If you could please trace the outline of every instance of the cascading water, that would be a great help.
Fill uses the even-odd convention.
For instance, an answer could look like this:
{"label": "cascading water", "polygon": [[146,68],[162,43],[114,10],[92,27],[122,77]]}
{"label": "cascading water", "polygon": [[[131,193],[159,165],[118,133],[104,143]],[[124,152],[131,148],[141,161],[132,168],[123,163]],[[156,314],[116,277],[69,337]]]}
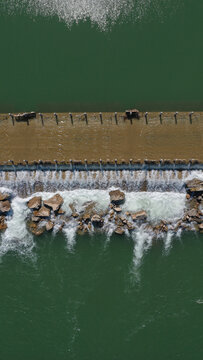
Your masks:
{"label": "cascading water", "polygon": [[38,191],[52,192],[60,190],[60,191],[78,189],[108,189],[112,187],[118,187],[126,191],[138,191],[181,192],[185,192],[184,185],[185,181],[194,178],[202,178],[202,171],[184,171],[180,172],[176,171],[159,171],[155,170],[149,171],[130,171],[126,170],[126,171],[76,171],[27,171],[5,172],[0,172],[0,187],[5,187],[10,189],[20,196],[28,196]]}

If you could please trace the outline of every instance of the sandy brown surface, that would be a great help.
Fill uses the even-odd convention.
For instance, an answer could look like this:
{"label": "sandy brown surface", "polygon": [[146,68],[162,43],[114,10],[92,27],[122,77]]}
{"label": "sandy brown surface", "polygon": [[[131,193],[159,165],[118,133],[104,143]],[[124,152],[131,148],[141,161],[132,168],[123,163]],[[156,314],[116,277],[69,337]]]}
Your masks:
{"label": "sandy brown surface", "polygon": [[29,121],[29,125],[25,122],[15,122],[14,127],[8,115],[0,114],[0,142],[1,146],[0,157],[0,162],[8,161],[10,159],[16,162],[22,161],[25,159],[29,161],[38,160],[49,160],[68,161],[69,159],[80,160],[97,161],[101,158],[104,161],[108,159],[113,161],[116,157],[119,160],[139,159],[142,160],[147,159],[151,160],[168,159],[183,159],[188,160],[192,158],[203,162],[203,113],[194,113],[192,117],[192,124],[189,123],[189,113],[179,113],[177,116],[177,124],[175,124],[174,113],[164,113],[162,126],[160,123],[159,113],[148,113],[148,126],[142,113],[140,120],[124,120],[123,113],[118,113],[118,123],[116,124],[114,113],[103,113],[103,124],[101,124],[99,114],[88,114],[88,124],[86,124],[83,114],[73,114],[73,124],[71,124],[69,113],[58,114],[58,125],[57,125],[53,114],[44,114],[44,127],[39,116],[35,119]]}

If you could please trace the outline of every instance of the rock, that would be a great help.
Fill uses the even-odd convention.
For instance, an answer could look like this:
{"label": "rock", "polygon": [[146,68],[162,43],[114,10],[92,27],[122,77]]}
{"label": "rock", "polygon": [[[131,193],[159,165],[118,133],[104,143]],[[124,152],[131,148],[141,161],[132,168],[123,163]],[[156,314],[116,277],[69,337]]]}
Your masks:
{"label": "rock", "polygon": [[79,217],[79,214],[75,212],[73,212],[72,215],[73,218],[75,218]]}
{"label": "rock", "polygon": [[41,220],[40,217],[34,216],[32,216],[31,219],[32,222],[39,222]]}
{"label": "rock", "polygon": [[197,210],[196,209],[192,209],[188,211],[187,214],[188,216],[193,218],[198,217],[199,217],[199,214]]}
{"label": "rock", "polygon": [[141,220],[145,220],[147,219],[147,215],[146,211],[142,210],[140,211],[139,211],[135,213],[131,214],[131,217],[133,221]]}
{"label": "rock", "polygon": [[119,220],[124,224],[128,223],[127,222],[127,219],[123,216],[119,216]]}
{"label": "rock", "polygon": [[114,207],[114,211],[118,213],[122,211],[123,210],[119,207]]}
{"label": "rock", "polygon": [[54,196],[49,199],[44,201],[44,206],[51,208],[54,211],[58,211],[61,206],[63,203],[63,199],[59,194],[55,194]]}
{"label": "rock", "polygon": [[109,214],[111,217],[114,215],[114,211],[112,210],[111,211],[110,209]]}
{"label": "rock", "polygon": [[38,196],[34,197],[28,201],[27,205],[30,209],[37,210],[41,207],[41,200],[42,202],[41,196]]}
{"label": "rock", "polygon": [[37,228],[32,230],[32,232],[35,236],[39,236],[43,234],[45,231],[45,227],[40,227],[42,228]]}
{"label": "rock", "polygon": [[201,223],[201,225],[200,223],[198,227],[201,232],[203,232],[203,223]]}
{"label": "rock", "polygon": [[84,213],[86,214],[90,214],[90,216],[94,214],[95,212],[95,207],[96,203],[92,201],[89,201],[83,204],[83,205],[85,208]]}
{"label": "rock", "polygon": [[127,217],[132,215],[131,214],[131,213],[127,211],[126,210],[125,214]]}
{"label": "rock", "polygon": [[186,190],[186,191],[193,194],[193,195],[198,196],[202,194],[203,194],[203,180],[198,179],[194,179],[189,181],[185,184]]}
{"label": "rock", "polygon": [[103,226],[103,219],[97,214],[96,214],[92,216],[91,221],[92,222],[94,226],[101,227]]}
{"label": "rock", "polygon": [[48,221],[46,224],[46,230],[49,231],[53,230],[54,225],[52,221]]}
{"label": "rock", "polygon": [[83,217],[84,222],[86,222],[86,223],[90,221],[91,219],[91,218],[90,214],[84,214]]}
{"label": "rock", "polygon": [[115,233],[119,235],[123,235],[125,231],[124,230],[122,227],[118,227],[115,229]]}
{"label": "rock", "polygon": [[135,227],[134,226],[131,222],[127,221],[126,226],[127,224],[127,229],[130,231],[134,230]]}
{"label": "rock", "polygon": [[32,233],[33,234],[37,236],[39,236],[44,233],[45,229],[44,225],[43,227],[39,227],[37,223],[33,222],[30,222],[28,225],[30,230]]}
{"label": "rock", "polygon": [[7,200],[3,201],[0,201],[0,215],[1,213],[5,214],[3,213],[7,213],[9,212],[11,208],[10,204],[11,203]]}
{"label": "rock", "polygon": [[64,215],[65,213],[65,211],[61,208],[59,208],[58,212],[57,210],[57,215]]}
{"label": "rock", "polygon": [[125,199],[125,195],[122,191],[118,190],[114,190],[109,192],[111,204],[112,202],[115,205],[119,205],[123,203],[124,203]]}
{"label": "rock", "polygon": [[5,222],[5,216],[0,216],[0,231],[3,230],[5,230],[7,228],[7,224]]}
{"label": "rock", "polygon": [[9,199],[11,195],[7,193],[4,193],[0,192],[0,201],[4,201]]}
{"label": "rock", "polygon": [[35,217],[46,218],[50,216],[50,209],[49,209],[44,206],[43,206],[38,210],[34,211],[34,213],[33,213]]}
{"label": "rock", "polygon": [[190,199],[191,195],[190,197],[190,194],[187,193],[186,195],[186,199]]}

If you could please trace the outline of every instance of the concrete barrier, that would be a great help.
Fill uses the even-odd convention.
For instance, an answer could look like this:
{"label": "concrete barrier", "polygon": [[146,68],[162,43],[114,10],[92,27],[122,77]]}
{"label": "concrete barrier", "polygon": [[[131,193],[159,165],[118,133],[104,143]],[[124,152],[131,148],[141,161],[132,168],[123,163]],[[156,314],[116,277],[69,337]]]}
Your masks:
{"label": "concrete barrier", "polygon": [[0,164],[0,171],[10,172],[23,171],[35,171],[39,170],[44,171],[104,171],[117,171],[130,170],[135,171],[144,170],[148,171],[153,170],[165,171],[169,170],[178,171],[182,171],[203,170],[203,164],[193,159],[188,162],[181,160],[177,159],[173,161],[169,160],[162,160],[158,161],[152,160],[145,160],[144,162],[138,161],[134,161],[131,159],[127,162],[122,161],[118,162],[116,158],[114,162],[109,161],[89,162],[85,159],[85,161],[77,161],[71,160],[67,162],[63,162],[39,161],[34,161],[29,163],[25,160],[24,162],[20,163],[15,163],[10,159],[8,163]]}

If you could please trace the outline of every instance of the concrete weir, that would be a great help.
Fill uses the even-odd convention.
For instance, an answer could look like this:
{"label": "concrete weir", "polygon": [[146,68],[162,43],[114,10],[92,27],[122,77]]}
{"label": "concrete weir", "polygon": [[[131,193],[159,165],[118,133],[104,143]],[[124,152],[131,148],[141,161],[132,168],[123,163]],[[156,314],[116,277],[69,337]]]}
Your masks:
{"label": "concrete weir", "polygon": [[171,161],[167,160],[155,161],[146,160],[143,162],[136,161],[122,162],[115,161],[113,162],[108,161],[106,162],[101,161],[99,162],[92,162],[88,163],[87,161],[81,162],[83,161],[58,162],[46,162],[41,161],[37,162],[35,161],[30,163],[26,162],[22,163],[17,163],[11,162],[3,164],[0,164],[0,171],[10,172],[23,171],[88,171],[121,171],[125,170],[132,171],[142,171],[144,170],[149,171],[153,170],[162,171],[168,171],[172,170],[177,171],[182,171],[203,170],[203,164],[195,160],[191,160],[188,162],[184,160],[179,160]]}
{"label": "concrete weir", "polygon": [[129,111],[125,113],[118,112],[108,113],[55,113],[51,114],[45,113],[27,113],[15,115],[11,114],[0,114],[0,142],[1,146],[0,157],[0,171],[24,171],[29,170],[34,171],[38,170],[69,171],[100,171],[141,170],[203,170],[203,112],[144,112],[139,114]]}

